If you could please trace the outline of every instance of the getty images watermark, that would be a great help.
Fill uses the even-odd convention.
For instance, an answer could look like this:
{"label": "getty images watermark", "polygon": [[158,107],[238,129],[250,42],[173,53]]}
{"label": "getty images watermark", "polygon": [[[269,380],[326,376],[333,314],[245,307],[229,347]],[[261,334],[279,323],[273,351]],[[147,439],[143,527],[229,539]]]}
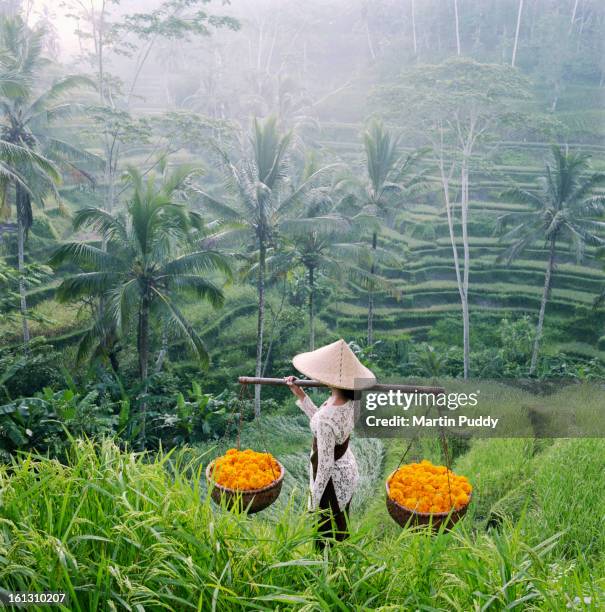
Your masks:
{"label": "getty images watermark", "polygon": [[394,381],[365,389],[357,394],[358,408],[356,427],[357,433],[364,437],[414,437],[446,435],[473,437],[605,437],[605,381],[581,383],[574,381],[539,381],[524,380],[474,381],[444,380],[431,383],[430,387]]}

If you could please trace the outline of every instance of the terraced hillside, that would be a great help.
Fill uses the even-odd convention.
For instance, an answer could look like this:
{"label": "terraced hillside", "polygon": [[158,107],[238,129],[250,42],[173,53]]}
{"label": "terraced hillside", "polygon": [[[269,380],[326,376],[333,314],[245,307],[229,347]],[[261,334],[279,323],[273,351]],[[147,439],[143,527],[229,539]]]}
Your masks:
{"label": "terraced hillside", "polygon": [[[504,142],[486,159],[474,159],[477,170],[471,175],[471,211],[469,223],[471,268],[469,293],[472,315],[480,315],[484,321],[496,323],[506,316],[537,316],[542,292],[547,255],[542,243],[534,243],[521,257],[510,264],[499,259],[508,246],[496,234],[497,218],[507,212],[529,210],[524,205],[503,200],[500,194],[514,183],[532,189],[543,170],[543,161],[548,151],[548,143]],[[410,337],[425,340],[430,329],[442,317],[461,313],[446,214],[442,202],[439,183],[435,177],[435,187],[415,202],[401,202],[402,219],[396,226],[382,231],[379,237],[380,246],[403,258],[403,263],[395,267],[382,267],[382,272],[403,293],[399,300],[383,292],[376,300],[374,327],[376,338]],[[581,263],[562,244],[547,311],[547,325],[563,331],[557,338],[559,348],[586,357],[605,358],[602,323],[595,325],[594,300],[605,284],[605,272],[594,248],[588,248]],[[331,304],[322,317],[332,329],[343,335],[363,336],[367,325],[367,294],[352,287],[342,300]],[[327,149],[349,163],[362,155],[358,126],[333,124],[327,128],[333,137],[321,142]],[[600,144],[576,143],[573,147],[591,154],[593,167],[600,170],[605,167],[605,148]]]}
{"label": "terraced hillside", "polygon": [[[523,210],[525,206],[501,200],[500,193],[513,183],[528,188],[534,187],[549,146],[544,142],[502,142],[486,157],[475,157],[471,185],[470,249],[471,255],[470,292],[471,315],[494,324],[506,316],[537,316],[547,256],[542,244],[536,243],[511,265],[498,261],[506,246],[495,234],[496,220],[503,213]],[[399,266],[382,268],[383,274],[402,291],[398,300],[385,293],[377,296],[374,326],[377,338],[411,337],[417,340],[426,339],[430,328],[445,316],[459,316],[460,306],[452,259],[452,249],[439,186],[435,178],[435,186],[415,202],[401,202],[402,219],[398,224],[379,233],[379,245],[404,258]],[[559,256],[548,309],[546,330],[556,326],[559,346],[578,355],[605,359],[604,323],[596,318],[592,306],[595,297],[605,285],[605,271],[593,248],[588,248],[584,260],[578,263],[570,253]],[[65,343],[76,341],[88,322],[76,318],[76,308],[58,307],[53,294],[59,281],[55,280],[31,291],[30,304],[47,317],[49,323],[33,324],[33,335],[43,333]],[[318,314],[329,331],[351,337],[364,337],[366,328],[367,294],[354,287],[350,287]],[[326,121],[313,139],[326,158],[357,164],[361,158],[361,123],[341,123]],[[600,112],[591,107],[571,114],[563,103],[559,119],[567,124],[574,137],[570,137],[571,146],[591,154],[594,169],[605,170],[605,141],[598,129],[586,130],[582,126]],[[38,222],[28,257],[41,261],[47,257],[55,239],[69,236],[69,220],[56,208],[45,212],[51,224]],[[102,200],[102,185],[93,190],[68,181],[62,190],[67,211]],[[149,115],[160,113],[163,94],[153,82],[147,88],[139,112]],[[239,319],[254,319],[254,296],[250,295],[243,308],[234,302],[223,318],[236,327]],[[211,335],[217,334],[216,317],[201,307],[193,316],[202,331],[208,329]],[[149,154],[145,146],[131,150],[131,162],[145,160]],[[176,163],[201,160],[195,155],[182,151],[172,160]],[[10,342],[18,342],[18,332],[0,328]],[[217,333],[229,333],[224,325]],[[215,177],[209,168],[210,181]]]}

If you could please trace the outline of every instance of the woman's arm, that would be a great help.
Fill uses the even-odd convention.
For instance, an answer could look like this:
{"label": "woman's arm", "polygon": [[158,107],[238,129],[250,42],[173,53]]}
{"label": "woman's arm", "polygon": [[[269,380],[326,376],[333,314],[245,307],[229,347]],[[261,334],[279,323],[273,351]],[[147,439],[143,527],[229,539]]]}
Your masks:
{"label": "woman's arm", "polygon": [[317,412],[318,408],[310,398],[306,394],[305,397],[296,401],[297,407],[298,405],[309,418],[312,418],[315,413]]}
{"label": "woman's arm", "polygon": [[316,476],[311,490],[312,508],[317,509],[328,482],[332,475],[332,468],[334,464],[335,433],[331,424],[325,420],[321,420],[318,426],[317,433],[317,440],[318,460]]}
{"label": "woman's arm", "polygon": [[310,419],[318,409],[311,399],[306,394],[302,388],[292,383],[297,378],[293,376],[289,376],[284,379],[291,391],[297,398],[296,403]]}

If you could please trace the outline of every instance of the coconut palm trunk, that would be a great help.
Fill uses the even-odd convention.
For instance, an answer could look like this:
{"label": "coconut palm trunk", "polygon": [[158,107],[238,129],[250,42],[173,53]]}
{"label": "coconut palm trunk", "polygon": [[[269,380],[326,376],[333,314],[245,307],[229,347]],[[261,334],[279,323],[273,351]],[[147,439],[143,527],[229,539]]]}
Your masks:
{"label": "coconut palm trunk", "polygon": [[[367,333],[367,342],[368,346],[373,345],[373,330],[374,308],[374,288],[371,283],[368,292],[368,310]],[[372,261],[370,271],[373,276],[375,273],[375,252],[377,248],[377,233],[375,230],[372,236]]]}
{"label": "coconut palm trunk", "polygon": [[309,298],[308,302],[309,316],[309,350],[312,351],[314,350],[315,342],[315,326],[314,303],[314,269],[311,265],[308,269],[309,277]]}
{"label": "coconut palm trunk", "polygon": [[536,191],[514,187],[501,194],[511,201],[531,206],[531,212],[508,213],[499,218],[498,222],[503,240],[513,240],[508,249],[507,258],[509,263],[522,254],[538,240],[543,239],[548,246],[548,257],[540,308],[533,345],[529,373],[533,376],[537,369],[546,308],[551,289],[552,279],[555,269],[556,249],[559,240],[571,243],[574,248],[577,261],[581,261],[587,245],[605,247],[602,218],[605,213],[605,197],[595,191],[605,180],[605,174],[591,171],[588,154],[571,152],[555,144],[551,149],[551,159],[546,163],[544,175]]}
{"label": "coconut palm trunk", "polygon": [[149,348],[149,301],[148,297],[144,296],[141,301],[139,317],[138,334],[137,342],[139,361],[139,373],[142,382],[146,381],[148,374]]}
{"label": "coconut palm trunk", "polygon": [[[258,378],[262,375],[263,340],[264,330],[265,308],[265,284],[266,262],[266,249],[263,235],[259,239],[259,260],[257,285],[258,297],[257,341],[256,354],[256,364],[255,373]],[[261,409],[261,385],[255,385],[255,397],[254,408],[255,418],[260,417]]]}
{"label": "coconut palm trunk", "polygon": [[27,314],[27,307],[26,292],[24,274],[24,257],[25,229],[23,223],[19,222],[18,225],[18,260],[19,282],[20,306],[20,310],[22,321],[23,342],[25,350],[27,350],[30,339],[30,335]]}
{"label": "coconut palm trunk", "polygon": [[556,248],[556,240],[551,240],[550,244],[549,257],[545,274],[544,285],[536,331],[533,348],[530,367],[530,375],[535,374],[537,366],[539,352],[543,329],[545,314],[545,310],[550,291],[552,275],[554,267]]}
{"label": "coconut palm trunk", "polygon": [[149,359],[149,313],[150,305],[148,296],[144,295],[141,300],[140,306],[138,323],[137,344],[139,363],[139,372],[143,387],[143,400],[141,403],[141,439],[144,446],[146,440],[147,392],[148,365]]}
{"label": "coconut palm trunk", "polygon": [[31,204],[27,193],[18,182],[16,185],[16,198],[18,234],[18,261],[19,283],[20,307],[20,312],[22,319],[22,328],[24,349],[27,353],[30,339],[30,334],[28,320],[28,314],[25,279],[25,244],[27,232],[31,223],[31,212],[30,208]]}

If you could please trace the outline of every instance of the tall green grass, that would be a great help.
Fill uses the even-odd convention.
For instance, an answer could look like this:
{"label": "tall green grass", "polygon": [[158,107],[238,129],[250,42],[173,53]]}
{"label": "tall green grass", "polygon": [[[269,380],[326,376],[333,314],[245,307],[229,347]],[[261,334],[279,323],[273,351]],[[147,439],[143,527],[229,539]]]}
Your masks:
{"label": "tall green grass", "polygon": [[605,442],[599,439],[579,439],[577,440],[558,440],[542,454],[535,457],[533,463],[536,504],[533,518],[541,527],[544,533],[564,532],[559,544],[561,551],[569,556],[596,555],[605,556]]}
{"label": "tall green grass", "polygon": [[[203,491],[203,460],[184,451],[152,456],[124,452],[111,442],[75,441],[66,465],[44,458],[24,456],[0,468],[0,587],[9,590],[57,590],[69,593],[69,610],[373,610],[442,610],[567,609],[598,609],[603,603],[603,565],[596,548],[585,556],[556,555],[562,532],[545,535],[542,523],[524,513],[515,521],[505,518],[497,529],[474,531],[472,521],[461,522],[452,533],[431,534],[398,528],[376,504],[374,511],[353,514],[351,539],[319,554],[313,550],[314,526],[307,512],[292,500],[277,513],[250,516],[229,513],[212,504]],[[580,481],[595,472],[575,472],[574,486],[592,488],[603,483]],[[601,511],[593,494],[581,497],[587,511]],[[550,491],[548,478],[537,479],[537,490]],[[586,460],[595,449],[577,451]]]}

